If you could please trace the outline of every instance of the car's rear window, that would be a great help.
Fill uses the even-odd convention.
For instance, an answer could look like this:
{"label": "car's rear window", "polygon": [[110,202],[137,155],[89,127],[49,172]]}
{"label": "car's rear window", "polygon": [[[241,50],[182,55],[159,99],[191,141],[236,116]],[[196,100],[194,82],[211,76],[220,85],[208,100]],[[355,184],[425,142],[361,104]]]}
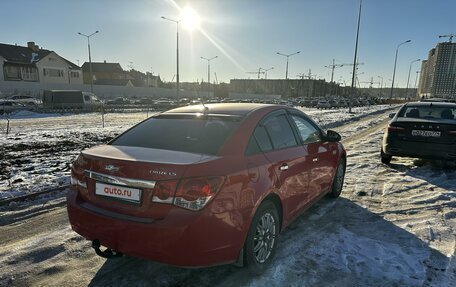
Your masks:
{"label": "car's rear window", "polygon": [[451,120],[455,120],[456,116],[456,106],[452,107],[453,106],[437,106],[431,105],[433,106],[407,106],[399,111],[398,117],[412,118],[421,119],[438,119]]}
{"label": "car's rear window", "polygon": [[234,129],[238,126],[240,122],[216,118],[200,117],[202,118],[190,117],[158,118],[151,118],[130,129],[111,142],[112,145],[125,146],[131,146],[160,149],[216,155]]}

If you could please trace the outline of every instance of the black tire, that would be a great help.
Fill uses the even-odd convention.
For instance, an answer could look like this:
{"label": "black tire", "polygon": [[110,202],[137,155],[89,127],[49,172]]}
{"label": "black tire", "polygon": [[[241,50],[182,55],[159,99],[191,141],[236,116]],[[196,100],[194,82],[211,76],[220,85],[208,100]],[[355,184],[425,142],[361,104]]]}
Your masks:
{"label": "black tire", "polygon": [[257,275],[262,274],[271,262],[273,257],[274,257],[277,245],[280,226],[278,212],[274,204],[270,201],[266,201],[260,205],[260,206],[256,212],[250,226],[244,247],[244,260],[245,265],[253,275]]}
{"label": "black tire", "polygon": [[385,164],[389,164],[391,162],[392,158],[392,156],[388,155],[385,154],[381,148],[381,152],[380,154],[381,158],[381,162]]}
{"label": "black tire", "polygon": [[332,198],[336,198],[340,196],[343,186],[345,175],[346,164],[346,160],[345,158],[341,158],[336,170],[331,190],[327,195],[328,197]]}

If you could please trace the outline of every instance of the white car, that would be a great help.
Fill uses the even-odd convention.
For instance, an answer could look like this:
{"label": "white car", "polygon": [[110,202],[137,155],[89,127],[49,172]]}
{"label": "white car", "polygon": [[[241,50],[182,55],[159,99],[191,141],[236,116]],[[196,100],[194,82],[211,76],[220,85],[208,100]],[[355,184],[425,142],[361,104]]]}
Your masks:
{"label": "white car", "polygon": [[37,105],[41,104],[41,101],[38,100],[31,96],[19,95],[14,95],[9,98],[9,100],[25,105]]}

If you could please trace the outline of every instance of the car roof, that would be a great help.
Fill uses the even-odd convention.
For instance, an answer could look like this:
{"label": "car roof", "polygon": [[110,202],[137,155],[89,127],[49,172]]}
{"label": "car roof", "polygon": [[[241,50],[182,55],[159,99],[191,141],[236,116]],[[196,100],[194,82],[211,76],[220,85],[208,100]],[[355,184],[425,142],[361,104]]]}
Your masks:
{"label": "car roof", "polygon": [[405,106],[409,107],[424,107],[428,106],[428,107],[432,106],[439,107],[456,108],[456,103],[442,102],[410,102],[406,104],[405,105]]}
{"label": "car roof", "polygon": [[248,103],[215,103],[217,104],[194,105],[177,108],[167,111],[161,114],[197,114],[201,113],[213,115],[219,115],[234,116],[243,117],[252,112],[259,109],[276,106],[284,108],[284,106],[266,104]]}

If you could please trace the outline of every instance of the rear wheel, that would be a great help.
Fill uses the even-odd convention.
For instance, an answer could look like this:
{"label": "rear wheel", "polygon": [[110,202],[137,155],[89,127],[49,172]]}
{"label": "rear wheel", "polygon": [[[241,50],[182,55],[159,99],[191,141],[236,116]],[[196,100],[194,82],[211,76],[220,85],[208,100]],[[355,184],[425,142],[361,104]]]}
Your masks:
{"label": "rear wheel", "polygon": [[270,263],[275,253],[276,249],[279,231],[279,218],[277,209],[271,201],[266,201],[260,205],[251,223],[244,248],[244,252],[245,264],[251,273],[257,275],[262,273]]}
{"label": "rear wheel", "polygon": [[346,161],[343,157],[340,161],[336,171],[331,190],[327,195],[332,198],[338,198],[341,193],[344,181],[346,164]]}
{"label": "rear wheel", "polygon": [[388,155],[386,155],[383,151],[383,149],[381,149],[381,162],[385,164],[389,164],[391,162],[392,156]]}

